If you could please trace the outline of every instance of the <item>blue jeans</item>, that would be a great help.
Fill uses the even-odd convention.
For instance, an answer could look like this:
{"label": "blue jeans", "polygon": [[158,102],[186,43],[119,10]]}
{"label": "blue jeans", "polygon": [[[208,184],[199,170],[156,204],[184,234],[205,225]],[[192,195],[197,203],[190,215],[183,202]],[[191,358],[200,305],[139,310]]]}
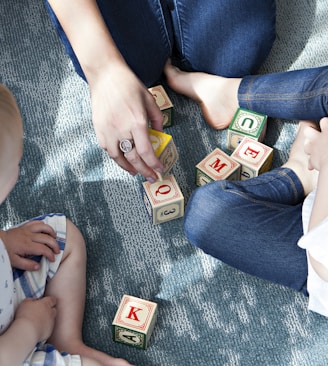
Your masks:
{"label": "blue jeans", "polygon": [[241,82],[238,94],[239,106],[268,115],[271,117],[289,119],[303,119],[316,120],[328,115],[328,66],[314,68],[293,71],[263,75],[247,76]]}
{"label": "blue jeans", "polygon": [[289,287],[307,294],[306,286],[307,276],[307,261],[305,251],[297,246],[297,241],[303,235],[302,224],[302,205],[304,198],[303,188],[298,178],[292,170],[285,168],[280,168],[268,172],[252,179],[241,181],[216,181],[205,185],[194,191],[187,205],[185,216],[185,232],[188,239],[191,243],[200,248],[206,253],[240,270],[263,279]]}
{"label": "blue jeans", "polygon": [[[229,77],[239,77],[256,72],[267,56],[275,38],[275,0],[269,0],[158,0],[121,0],[117,1],[103,0],[96,0],[105,21],[116,44],[129,66],[148,87],[159,81],[165,64],[168,58],[172,57],[178,66],[186,70],[196,70]],[[83,72],[67,38],[55,15],[47,3],[53,22],[78,73],[84,78]]]}

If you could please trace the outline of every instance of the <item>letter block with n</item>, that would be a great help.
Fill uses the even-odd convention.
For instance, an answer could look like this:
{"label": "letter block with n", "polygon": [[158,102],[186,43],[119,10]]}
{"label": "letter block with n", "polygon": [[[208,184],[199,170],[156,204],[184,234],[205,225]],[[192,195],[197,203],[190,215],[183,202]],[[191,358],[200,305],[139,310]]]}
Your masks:
{"label": "letter block with n", "polygon": [[238,108],[228,128],[227,139],[228,139],[227,144],[228,149],[232,151],[234,150],[245,136],[249,137],[257,141],[262,142],[265,136],[267,120],[267,116],[259,113],[242,108]]}
{"label": "letter block with n", "polygon": [[220,149],[216,148],[200,162],[196,166],[196,185],[201,186],[206,184],[212,181],[228,179],[227,180],[240,180],[240,164],[234,160],[228,155]]}
{"label": "letter block with n", "polygon": [[148,89],[149,91],[153,96],[158,106],[162,112],[164,120],[163,123],[163,128],[169,127],[173,125],[173,105],[163,86],[162,85],[158,85]]}
{"label": "letter block with n", "polygon": [[129,345],[137,348],[144,349],[148,347],[150,338],[156,322],[158,308],[156,303],[124,294],[112,324],[113,334],[113,341]]}
{"label": "letter block with n", "polygon": [[254,140],[248,137],[244,137],[238,146],[230,156],[241,165],[241,175],[240,179],[243,180],[257,176],[264,172],[270,170],[272,166],[273,154],[273,149],[269,147],[264,144]]}
{"label": "letter block with n", "polygon": [[165,222],[182,217],[184,214],[184,197],[176,180],[172,174],[163,179],[155,182],[156,183],[143,182],[143,199],[149,215],[150,215],[153,225],[159,224]]}

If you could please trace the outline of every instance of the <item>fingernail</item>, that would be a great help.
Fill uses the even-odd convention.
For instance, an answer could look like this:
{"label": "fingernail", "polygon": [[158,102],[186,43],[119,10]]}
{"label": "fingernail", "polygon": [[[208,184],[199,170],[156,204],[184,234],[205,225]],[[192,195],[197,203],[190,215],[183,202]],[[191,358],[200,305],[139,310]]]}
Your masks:
{"label": "fingernail", "polygon": [[157,180],[152,177],[148,177],[146,178],[148,182],[149,181],[151,183],[157,182],[155,181]]}

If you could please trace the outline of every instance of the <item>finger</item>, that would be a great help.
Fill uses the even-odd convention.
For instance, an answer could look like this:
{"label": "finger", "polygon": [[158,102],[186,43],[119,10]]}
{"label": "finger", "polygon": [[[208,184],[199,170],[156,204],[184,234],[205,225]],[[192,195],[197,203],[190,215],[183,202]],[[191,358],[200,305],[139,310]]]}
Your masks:
{"label": "finger", "polygon": [[25,226],[28,226],[32,232],[36,233],[38,232],[42,232],[47,234],[53,237],[54,238],[56,238],[57,235],[56,232],[53,227],[41,221],[33,220],[35,221],[31,221],[25,224]]}
{"label": "finger", "polygon": [[56,239],[51,236],[47,234],[41,233],[37,233],[33,235],[32,240],[34,243],[41,244],[42,244],[44,249],[49,248],[51,251],[52,252],[59,255],[60,249],[59,245]]}
{"label": "finger", "polygon": [[12,263],[12,266],[15,268],[26,271],[30,271],[31,272],[39,270],[40,266],[41,265],[37,262],[31,259],[23,257],[17,256],[16,255]]}
{"label": "finger", "polygon": [[146,109],[149,120],[152,128],[159,131],[163,131],[163,126],[164,118],[163,114],[157,104],[152,94],[149,92],[150,99],[147,95],[146,105]]}
{"label": "finger", "polygon": [[38,256],[42,256],[46,258],[51,262],[55,262],[55,254],[59,254],[60,250],[58,247],[58,253],[54,251],[54,250],[44,243],[35,242],[33,241],[28,247],[26,251],[25,252],[25,256],[28,257]]}
{"label": "finger", "polygon": [[56,297],[49,295],[44,297],[43,296],[43,301],[46,302],[49,306],[49,307],[53,308],[56,307],[57,303],[57,301]]}
{"label": "finger", "polygon": [[[141,128],[132,131],[135,144],[136,150],[138,154],[147,167],[149,167],[149,173],[151,168],[151,170],[155,170],[159,172],[163,172],[163,165],[160,161],[156,156],[150,139],[148,127]],[[151,174],[156,178],[156,173]]]}
{"label": "finger", "polygon": [[322,132],[328,131],[328,117],[325,117],[321,119],[320,122],[320,127]]}
{"label": "finger", "polygon": [[134,148],[131,152],[124,154],[125,158],[129,161],[130,164],[134,166],[135,169],[149,181],[153,183],[157,180],[157,176],[154,171],[153,169],[149,168],[141,158],[138,153],[136,148]]}

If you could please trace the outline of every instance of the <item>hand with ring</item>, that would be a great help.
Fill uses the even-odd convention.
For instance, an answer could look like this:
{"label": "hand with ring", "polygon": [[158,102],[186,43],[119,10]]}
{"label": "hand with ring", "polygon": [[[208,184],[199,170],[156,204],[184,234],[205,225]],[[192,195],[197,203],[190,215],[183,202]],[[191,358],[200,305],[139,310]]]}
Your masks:
{"label": "hand with ring", "polygon": [[148,129],[148,120],[152,128],[162,131],[163,119],[163,115],[156,103],[154,98],[148,90],[128,67],[123,65],[119,73],[116,68],[114,71],[108,70],[104,74],[89,82],[90,87],[94,127],[100,146],[107,151],[110,157],[120,166],[134,176],[139,173],[151,182],[157,181],[157,176],[156,172],[162,172],[163,165],[155,155],[150,140]]}

